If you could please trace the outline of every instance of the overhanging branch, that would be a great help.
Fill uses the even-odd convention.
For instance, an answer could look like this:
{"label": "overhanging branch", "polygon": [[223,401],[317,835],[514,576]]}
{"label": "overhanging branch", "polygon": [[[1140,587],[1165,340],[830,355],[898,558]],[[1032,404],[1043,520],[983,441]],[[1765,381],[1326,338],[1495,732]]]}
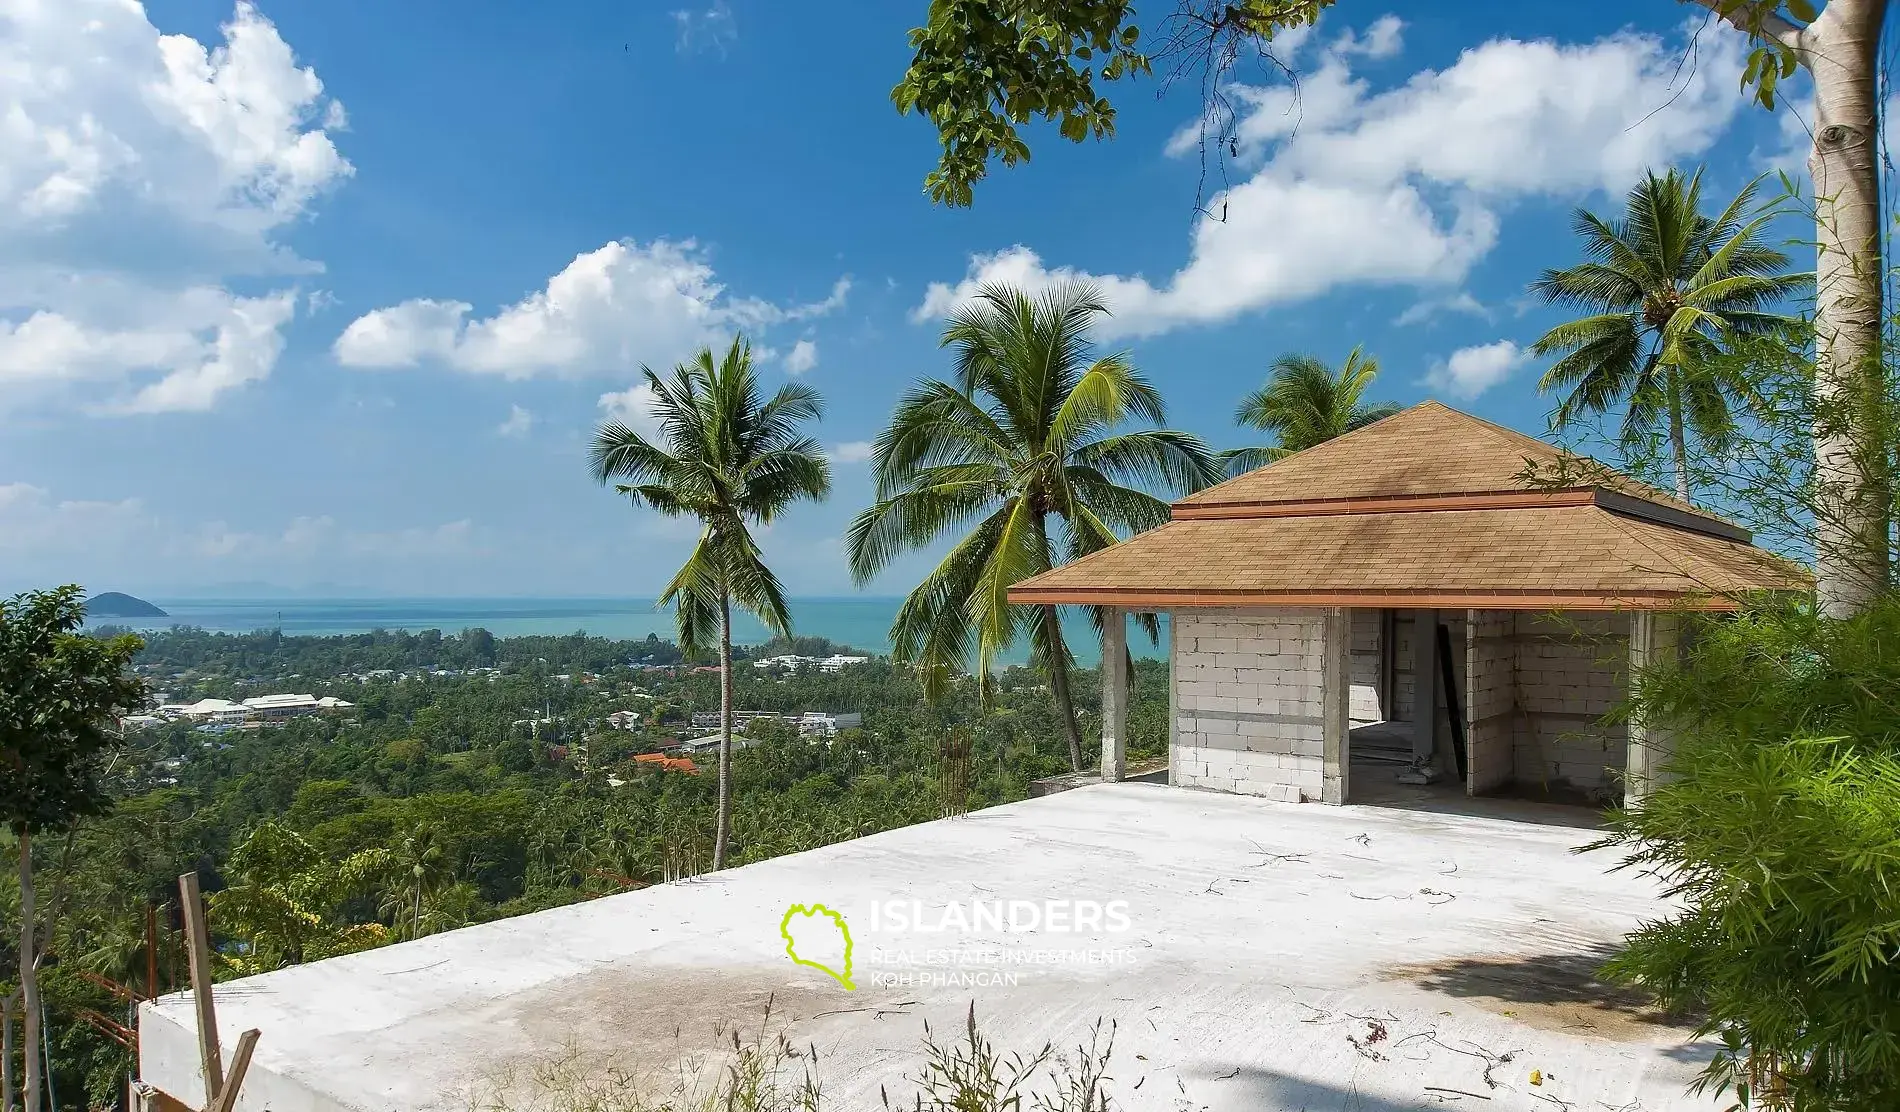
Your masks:
{"label": "overhanging branch", "polygon": [[1803,28],[1771,10],[1760,16],[1759,28],[1751,27],[1744,13],[1745,5],[1738,6],[1730,0],[1683,0],[1712,12],[1721,20],[1750,35],[1758,35],[1791,51],[1800,52]]}

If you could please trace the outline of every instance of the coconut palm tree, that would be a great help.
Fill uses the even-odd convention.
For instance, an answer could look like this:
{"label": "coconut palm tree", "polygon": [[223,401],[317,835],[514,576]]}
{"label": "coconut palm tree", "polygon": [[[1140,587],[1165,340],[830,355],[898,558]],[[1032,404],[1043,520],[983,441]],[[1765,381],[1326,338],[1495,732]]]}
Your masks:
{"label": "coconut palm tree", "polygon": [[1727,337],[1758,335],[1792,323],[1792,318],[1771,311],[1779,303],[1811,286],[1812,275],[1787,273],[1790,259],[1763,239],[1776,210],[1755,205],[1759,180],[1750,183],[1714,218],[1701,213],[1702,171],[1688,177],[1673,169],[1664,175],[1648,174],[1628,195],[1624,215],[1612,221],[1579,209],[1573,223],[1588,259],[1565,270],[1548,270],[1530,289],[1549,303],[1590,313],[1549,330],[1530,350],[1538,356],[1560,356],[1541,378],[1540,391],[1564,393],[1551,422],[1557,428],[1622,407],[1619,438],[1627,449],[1655,443],[1659,432],[1666,436],[1678,498],[1689,500],[1688,440],[1692,433],[1705,447],[1719,451],[1734,433],[1737,409],[1759,401],[1743,370],[1732,361],[1711,359]]}
{"label": "coconut palm tree", "polygon": [[797,501],[821,501],[830,490],[830,467],[820,447],[801,427],[822,417],[822,401],[815,389],[795,383],[782,386],[769,398],[763,398],[747,342],[737,336],[721,359],[705,348],[665,379],[643,366],[656,430],[649,436],[615,420],[599,427],[592,453],[593,474],[634,501],[668,516],[698,518],[702,528],[697,545],[662,593],[660,605],[675,605],[681,649],[699,653],[716,637],[720,664],[721,718],[713,869],[724,867],[731,821],[732,677],[731,615],[734,603],[757,617],[777,636],[791,637],[791,618],[781,585],[764,561],[750,527],[772,522]]}
{"label": "coconut palm tree", "polygon": [[1231,474],[1244,473],[1398,413],[1400,407],[1393,402],[1367,403],[1362,399],[1379,372],[1379,362],[1356,346],[1336,372],[1313,355],[1286,354],[1274,362],[1268,382],[1242,400],[1234,418],[1239,425],[1276,434],[1276,445],[1244,448],[1221,454]]}
{"label": "coconut palm tree", "polygon": [[1133,417],[1158,426],[1166,420],[1160,395],[1121,354],[1095,357],[1087,334],[1094,321],[1108,312],[1097,289],[1085,283],[1068,283],[1035,295],[1002,285],[988,285],[947,320],[941,343],[955,352],[955,381],[923,380],[904,396],[872,450],[877,502],[854,521],[846,535],[851,570],[863,585],[903,553],[962,531],[962,535],[904,602],[890,631],[895,658],[919,665],[930,698],[941,693],[949,675],[971,663],[985,691],[996,656],[1027,632],[1036,664],[1046,673],[1074,768],[1081,769],[1080,733],[1068,681],[1071,659],[1054,606],[1023,608],[1008,604],[1009,586],[1063,562],[1118,543],[1118,534],[1153,528],[1169,519],[1169,505],[1149,490],[1191,491],[1221,477],[1217,459],[1197,437],[1164,428],[1114,431]]}

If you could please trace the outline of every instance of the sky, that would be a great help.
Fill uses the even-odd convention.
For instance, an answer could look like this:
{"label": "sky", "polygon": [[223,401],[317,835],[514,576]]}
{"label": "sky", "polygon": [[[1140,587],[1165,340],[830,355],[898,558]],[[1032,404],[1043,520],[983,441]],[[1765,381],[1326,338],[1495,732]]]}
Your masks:
{"label": "sky", "polygon": [[[1342,0],[1314,31],[1279,43],[1299,91],[1254,66],[1238,72],[1235,158],[1202,169],[1197,88],[1122,84],[1117,138],[1076,147],[1034,128],[1030,164],[991,173],[968,210],[933,207],[921,187],[938,149],[931,126],[890,106],[925,0],[780,3],[764,0],[573,0],[554,7],[497,0],[152,0],[0,0],[0,591],[71,582],[137,594],[652,596],[685,555],[696,528],[633,508],[589,478],[586,446],[602,418],[647,419],[638,372],[747,335],[769,385],[797,378],[822,392],[835,492],[765,531],[766,555],[794,595],[852,593],[840,537],[871,496],[867,448],[907,385],[949,371],[938,341],[942,315],[984,279],[1037,285],[1083,274],[1102,284],[1114,313],[1096,330],[1102,353],[1123,350],[1166,394],[1170,421],[1224,448],[1254,442],[1230,418],[1279,355],[1303,351],[1336,363],[1358,344],[1382,362],[1375,397],[1407,404],[1433,398],[1536,435],[1551,408],[1528,345],[1560,318],[1525,295],[1542,269],[1579,261],[1569,216],[1579,205],[1608,213],[1645,169],[1703,165],[1722,199],[1759,173],[1802,169],[1806,137],[1796,109],[1768,113],[1739,92],[1743,40],[1675,0],[1610,0],[1588,5]],[[929,560],[922,553],[864,588],[901,595]]]}

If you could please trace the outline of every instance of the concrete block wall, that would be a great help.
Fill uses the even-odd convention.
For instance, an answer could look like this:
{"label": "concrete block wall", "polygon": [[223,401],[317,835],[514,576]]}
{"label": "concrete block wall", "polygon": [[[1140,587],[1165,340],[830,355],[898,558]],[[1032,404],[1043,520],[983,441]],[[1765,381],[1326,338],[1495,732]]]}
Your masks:
{"label": "concrete block wall", "polygon": [[1380,698],[1384,612],[1378,609],[1357,608],[1350,611],[1351,631],[1350,668],[1351,686],[1350,716],[1355,725],[1384,721],[1387,717]]}
{"label": "concrete block wall", "polygon": [[1324,713],[1322,676],[1325,611],[1289,608],[1252,610],[1180,610],[1170,617],[1175,728],[1171,750],[1171,783],[1292,801],[1320,799],[1323,780]]}
{"label": "concrete block wall", "polygon": [[1410,610],[1399,610],[1396,616],[1394,631],[1395,672],[1389,719],[1395,721],[1415,721],[1415,691],[1413,677],[1413,638],[1416,624]]}
{"label": "concrete block wall", "polygon": [[1466,675],[1464,718],[1467,743],[1467,791],[1473,795],[1496,791],[1513,781],[1516,760],[1514,729],[1516,715],[1517,615],[1512,611],[1474,610],[1467,612],[1464,647]]}
{"label": "concrete block wall", "polygon": [[1598,797],[1611,791],[1627,760],[1628,728],[1621,723],[1605,724],[1601,721],[1627,698],[1629,614],[1570,613],[1553,617],[1541,613],[1519,612],[1516,624],[1516,686],[1519,711],[1514,730],[1514,778],[1521,784]]}

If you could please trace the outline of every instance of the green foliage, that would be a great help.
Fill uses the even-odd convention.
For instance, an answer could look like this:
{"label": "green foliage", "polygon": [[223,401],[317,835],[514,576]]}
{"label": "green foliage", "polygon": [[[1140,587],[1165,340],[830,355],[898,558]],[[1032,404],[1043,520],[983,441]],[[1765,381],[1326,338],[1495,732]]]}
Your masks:
{"label": "green foliage", "polygon": [[[762,400],[748,345],[738,336],[719,362],[704,348],[693,362],[677,366],[670,382],[642,367],[652,394],[658,445],[618,421],[600,427],[592,455],[595,478],[604,484],[622,478],[615,488],[634,501],[670,517],[695,517],[703,527],[699,542],[660,596],[661,605],[674,604],[681,646],[690,654],[717,642],[721,674],[729,690],[732,670],[731,607],[735,603],[756,616],[778,637],[791,638],[791,618],[783,590],[750,532],[753,525],[768,525],[797,501],[823,501],[830,489],[830,467],[821,447],[802,428],[823,415],[819,393],[801,384],[785,384],[768,400]],[[733,723],[729,701],[723,699],[713,869],[725,865],[730,824],[730,775]]]}
{"label": "green foliage", "polygon": [[218,933],[241,942],[241,948],[221,954],[237,975],[246,975],[380,945],[391,937],[380,923],[349,923],[341,917],[341,907],[351,899],[365,894],[391,866],[388,853],[378,848],[363,849],[340,860],[328,859],[315,845],[290,829],[271,821],[259,824],[233,852],[226,867],[231,885],[209,897],[209,918]]}
{"label": "green foliage", "polygon": [[[916,110],[936,127],[942,148],[938,166],[925,177],[925,190],[934,203],[966,207],[993,160],[1011,167],[1031,157],[1020,128],[1036,119],[1056,124],[1059,135],[1072,142],[1113,137],[1116,109],[1097,85],[1149,73],[1161,62],[1171,85],[1180,79],[1201,90],[1206,111],[1238,59],[1257,54],[1290,78],[1293,72],[1270,53],[1276,35],[1314,24],[1335,0],[1174,0],[1158,34],[1143,35],[1131,0],[931,0],[926,23],[908,33],[914,57],[890,97],[901,115]],[[1796,28],[1780,9],[1804,25],[1816,17],[1812,0],[1698,0],[1748,37],[1751,46],[1740,84],[1764,107],[1774,109],[1779,82],[1793,76],[1801,61],[1791,41]]]}
{"label": "green foliage", "polygon": [[592,453],[594,478],[667,517],[696,517],[702,524],[701,540],[660,597],[661,605],[676,605],[681,645],[688,653],[710,648],[728,598],[754,614],[778,636],[791,637],[790,617],[781,585],[765,563],[749,529],[754,524],[769,524],[796,502],[822,500],[829,492],[831,472],[822,448],[801,427],[823,415],[820,395],[804,384],[784,384],[770,399],[762,399],[748,344],[738,337],[718,361],[704,348],[693,361],[676,367],[669,381],[642,367],[654,398],[653,413],[659,432],[652,440],[618,421],[600,427]]}
{"label": "green foliage", "polygon": [[891,630],[894,659],[919,667],[928,696],[937,697],[954,671],[989,677],[998,654],[1026,632],[1057,701],[1077,770],[1080,766],[1074,710],[1069,704],[1067,672],[1072,664],[1055,608],[1011,605],[1006,591],[1026,578],[1118,543],[1119,535],[1151,529],[1169,520],[1169,504],[1149,491],[1189,492],[1221,477],[1218,461],[1197,437],[1167,428],[1115,431],[1132,419],[1160,425],[1166,418],[1160,393],[1120,354],[1095,358],[1087,330],[1106,310],[1097,289],[1070,283],[1037,295],[992,284],[947,320],[942,343],[956,353],[956,381],[924,380],[906,393],[873,448],[877,503],[854,519],[846,535],[852,574],[867,583],[901,554],[962,531],[963,536],[904,601]]}
{"label": "green foliage", "polygon": [[1234,420],[1242,426],[1275,433],[1275,445],[1241,449],[1223,454],[1231,473],[1240,474],[1359,429],[1400,411],[1396,403],[1366,403],[1362,399],[1379,372],[1379,362],[1356,346],[1336,372],[1311,355],[1288,354],[1275,361],[1268,382],[1241,401]]}
{"label": "green foliage", "polygon": [[1701,212],[1701,172],[1688,177],[1673,169],[1664,175],[1650,174],[1629,193],[1623,217],[1612,221],[1579,209],[1574,224],[1588,260],[1564,270],[1547,270],[1531,290],[1552,304],[1589,313],[1551,329],[1531,347],[1534,355],[1559,357],[1540,380],[1540,390],[1564,394],[1551,422],[1559,428],[1596,415],[1621,409],[1620,440],[1628,451],[1666,436],[1672,454],[1678,497],[1689,498],[1689,435],[1710,452],[1725,452],[1736,438],[1738,409],[1765,409],[1745,369],[1718,357],[1728,342],[1785,329],[1795,321],[1774,308],[1812,285],[1812,275],[1790,274],[1788,256],[1765,242],[1766,227],[1780,209],[1756,204],[1758,181],[1751,183],[1714,218]]}
{"label": "green foliage", "polygon": [[61,830],[79,817],[101,813],[110,803],[104,781],[107,759],[119,743],[113,716],[139,706],[145,688],[127,669],[143,642],[129,633],[105,641],[77,633],[84,623],[83,590],[73,584],[47,591],[25,593],[0,601],[0,803],[0,817],[15,833]]}
{"label": "green foliage", "polygon": [[[493,642],[504,673],[436,675],[423,668],[465,662],[417,660],[405,675],[357,681],[339,674],[394,662],[395,634],[374,639],[210,634],[189,630],[156,634],[135,664],[183,699],[249,678],[259,690],[316,690],[355,701],[366,713],[208,737],[180,724],[134,734],[110,784],[116,806],[68,831],[73,844],[40,840],[45,889],[66,892],[44,977],[55,1042],[54,1080],[63,1100],[84,1092],[96,1104],[120,1094],[129,1057],[76,1015],[81,1006],[125,1020],[121,1004],[77,975],[83,970],[143,988],[146,908],[156,906],[158,990],[181,987],[186,964],[169,908],[180,872],[200,869],[213,907],[210,922],[227,977],[375,942],[553,907],[701,872],[709,859],[715,799],[711,776],[654,771],[630,760],[682,735],[677,725],[610,729],[603,720],[613,709],[668,704],[678,716],[718,706],[718,675],[687,670],[632,670],[624,662],[645,656],[679,659],[670,642],[508,638]],[[735,705],[768,711],[859,710],[867,727],[816,743],[764,726],[755,744],[734,753],[731,861],[744,864],[939,817],[944,801],[940,750],[947,728],[968,733],[967,806],[981,808],[1025,798],[1030,781],[1067,768],[1056,719],[1040,677],[1025,668],[999,673],[984,712],[974,680],[959,680],[927,708],[915,672],[880,659],[836,673],[735,671]],[[1140,660],[1131,701],[1131,752],[1156,752],[1166,744],[1165,664]],[[543,739],[588,746],[590,772],[534,748],[526,718]],[[419,915],[413,871],[393,864],[406,838],[427,831]],[[1077,703],[1092,710],[1095,674],[1078,672]],[[557,675],[581,670],[583,657],[604,662],[592,683]],[[18,893],[0,876],[0,922]],[[518,771],[502,766],[513,751],[529,756]],[[462,640],[439,638],[440,652]]]}
{"label": "green foliage", "polygon": [[[926,24],[910,31],[911,64],[891,95],[899,113],[919,112],[937,128],[943,149],[938,167],[925,178],[925,190],[935,203],[967,207],[993,159],[1010,167],[1031,157],[1020,128],[1036,119],[1055,124],[1060,137],[1073,142],[1111,137],[1116,110],[1096,86],[1153,71],[1130,0],[932,0]],[[1243,47],[1265,49],[1277,33],[1312,24],[1334,0],[1181,0],[1160,39],[1158,58],[1186,61],[1200,54],[1216,80]]]}
{"label": "green foliage", "polygon": [[1667,1005],[1707,1017],[1702,1029],[1722,1038],[1725,1048],[1706,1073],[1706,1083],[1735,1090],[1752,1107],[1819,1112],[1868,1112],[1900,1106],[1900,760],[1900,710],[1890,697],[1900,684],[1900,603],[1889,600],[1851,621],[1822,621],[1805,606],[1764,607],[1731,619],[1698,619],[1684,660],[1646,671],[1640,678],[1631,713],[1677,731],[1670,777],[1636,810],[1619,813],[1604,844],[1625,850],[1625,865],[1662,875],[1685,909],[1637,931],[1610,971],[1656,992]]}

